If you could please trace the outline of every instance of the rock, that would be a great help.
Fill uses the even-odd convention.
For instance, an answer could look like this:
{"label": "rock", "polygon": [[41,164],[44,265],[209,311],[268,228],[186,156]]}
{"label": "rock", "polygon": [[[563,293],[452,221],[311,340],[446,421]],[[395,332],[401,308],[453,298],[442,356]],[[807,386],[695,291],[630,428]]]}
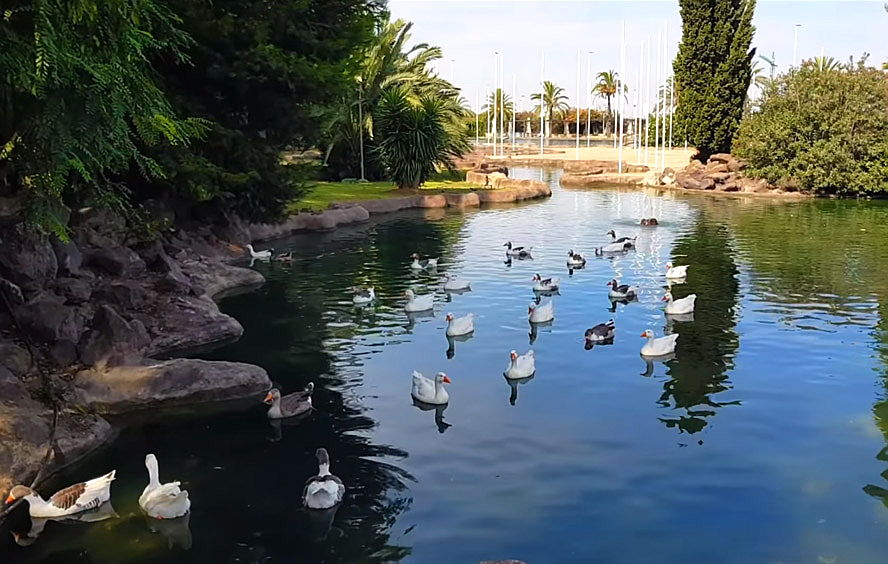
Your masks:
{"label": "rock", "polygon": [[243,328],[237,320],[220,312],[214,301],[207,295],[200,296],[171,296],[164,302],[158,303],[155,315],[156,322],[148,327],[152,338],[146,353],[156,356],[162,355],[181,354],[197,348],[235,340],[243,334]]}
{"label": "rock", "polygon": [[142,284],[137,281],[131,280],[124,280],[107,283],[94,290],[91,298],[94,303],[107,303],[116,306],[120,311],[141,310],[146,306],[153,296],[149,296],[148,292]]}
{"label": "rock", "polygon": [[25,229],[20,224],[3,236],[3,244],[0,244],[0,274],[20,288],[27,298],[36,295],[48,282],[56,277],[58,269],[55,254],[48,240],[44,237]]}
{"label": "rock", "polygon": [[118,413],[135,409],[151,408],[159,405],[168,406],[188,405],[257,396],[267,391],[272,385],[265,370],[257,366],[243,363],[189,359],[175,359],[143,366],[120,366],[104,370],[89,370],[78,373],[75,379],[75,387],[78,401],[88,408],[97,410],[103,413]]}
{"label": "rock", "polygon": [[178,274],[171,272],[164,275],[155,285],[156,289],[161,292],[184,294],[191,293],[193,287],[189,279],[182,274],[180,270]]}
{"label": "rock", "polygon": [[53,238],[51,243],[56,259],[58,267],[58,274],[65,276],[77,276],[80,272],[81,267],[83,263],[83,256],[78,246],[72,241],[65,242],[61,241],[57,238]]}
{"label": "rock", "polygon": [[661,175],[653,171],[651,171],[644,176],[642,180],[642,184],[648,186],[661,186]]}
{"label": "rock", "polygon": [[85,258],[86,265],[101,269],[114,276],[125,277],[135,277],[143,273],[146,269],[145,263],[138,254],[126,247],[122,246],[115,246],[113,247],[104,247],[88,252]]}
{"label": "rock", "polygon": [[274,224],[253,224],[249,226],[249,234],[252,241],[262,241],[285,236],[298,231],[324,231],[331,230],[340,225],[352,224],[367,221],[370,215],[368,210],[359,205],[346,207],[332,208],[320,213],[303,213],[292,215],[282,222]]}
{"label": "rock", "polygon": [[703,182],[686,172],[677,173],[675,181],[678,186],[684,189],[693,190],[703,190]]}
{"label": "rock", "polygon": [[446,194],[445,197],[448,208],[449,207],[463,208],[468,207],[476,207],[480,205],[479,195],[474,192],[470,192],[465,194]]}
{"label": "rock", "polygon": [[32,367],[32,361],[30,353],[24,348],[17,345],[9,341],[0,341],[0,366],[2,366],[16,376],[20,377],[28,373]]}
{"label": "rock", "polygon": [[84,335],[80,342],[80,357],[85,364],[92,365],[111,366],[134,362],[141,359],[143,350],[148,346],[149,340],[146,328],[140,321],[135,320],[127,322],[108,304],[98,306],[89,330]]}
{"label": "rock", "polygon": [[447,205],[447,201],[444,195],[427,195],[425,196],[417,196],[415,203],[415,207],[424,209],[445,208]]}
{"label": "rock", "polygon": [[709,156],[708,162],[713,163],[718,163],[727,164],[731,162],[736,160],[731,154],[725,153],[717,153]]}
{"label": "rock", "polygon": [[703,190],[713,190],[716,186],[715,180],[709,177],[705,177],[700,180],[701,186]]}
{"label": "rock", "polygon": [[60,367],[66,367],[76,362],[78,358],[78,354],[76,344],[72,341],[65,339],[54,342],[49,351],[49,357]]}
{"label": "rock", "polygon": [[728,168],[726,164],[721,163],[717,162],[712,162],[706,165],[706,171],[709,173],[715,173],[728,172]]}
{"label": "rock", "polygon": [[724,182],[729,179],[732,178],[733,174],[729,172],[711,172],[706,175],[709,179],[713,179],[716,182]]}
{"label": "rock", "polygon": [[[52,415],[50,410],[28,398],[24,398],[12,406],[0,404],[0,418],[4,423],[0,428],[0,495],[5,496],[13,485],[20,483],[30,483],[42,464],[48,448]],[[56,433],[56,449],[48,465],[48,475],[80,460],[86,455],[112,438],[113,432],[107,421],[97,416],[62,412],[59,417]]]}
{"label": "rock", "polygon": [[195,284],[203,288],[205,293],[212,298],[237,289],[249,289],[254,288],[264,283],[265,279],[260,273],[254,270],[230,265],[217,260],[189,260],[182,263],[182,273],[188,275]]}
{"label": "rock", "polygon": [[6,298],[12,306],[20,305],[24,303],[25,299],[21,288],[17,285],[4,278],[0,278],[0,291],[4,292]]}
{"label": "rock", "polygon": [[21,198],[15,197],[0,197],[0,225],[12,225],[21,222],[24,217],[24,206]]}
{"label": "rock", "polygon": [[726,192],[736,192],[740,190],[740,186],[734,182],[731,182],[724,184],[723,189]]}
{"label": "rock", "polygon": [[26,304],[17,308],[16,313],[19,322],[24,330],[36,339],[51,343],[63,338],[77,342],[83,329],[83,319],[75,309],[65,305],[63,298],[48,292],[39,295]]}
{"label": "rock", "polygon": [[0,366],[0,403],[13,406],[22,400],[29,399],[30,397],[24,385],[18,377],[5,367]]}
{"label": "rock", "polygon": [[745,163],[743,163],[737,159],[733,159],[727,163],[726,162],[729,172],[738,172],[745,168]]}
{"label": "rock", "polygon": [[65,298],[65,303],[71,305],[77,305],[82,304],[88,301],[93,292],[93,284],[91,281],[81,278],[62,277],[55,280],[51,287],[57,294]]}

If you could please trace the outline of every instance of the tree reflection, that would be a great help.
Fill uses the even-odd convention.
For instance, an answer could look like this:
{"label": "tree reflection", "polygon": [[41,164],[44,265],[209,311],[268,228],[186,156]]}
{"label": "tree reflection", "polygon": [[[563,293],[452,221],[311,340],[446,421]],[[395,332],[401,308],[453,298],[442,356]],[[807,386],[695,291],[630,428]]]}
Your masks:
{"label": "tree reflection", "polygon": [[663,392],[658,401],[662,406],[686,411],[682,415],[660,417],[661,421],[669,428],[676,428],[685,433],[697,433],[707,426],[707,419],[715,415],[718,407],[740,403],[736,401],[719,402],[711,397],[731,388],[726,372],[733,366],[733,358],[738,345],[735,310],[738,298],[737,266],[734,262],[728,229],[722,224],[711,221],[701,212],[692,231],[677,241],[674,251],[675,264],[690,264],[688,284],[675,286],[671,289],[677,299],[691,293],[698,294],[693,323],[673,323],[668,319],[664,331],[676,330],[680,335],[677,345],[676,359],[667,363],[669,380],[664,383]]}

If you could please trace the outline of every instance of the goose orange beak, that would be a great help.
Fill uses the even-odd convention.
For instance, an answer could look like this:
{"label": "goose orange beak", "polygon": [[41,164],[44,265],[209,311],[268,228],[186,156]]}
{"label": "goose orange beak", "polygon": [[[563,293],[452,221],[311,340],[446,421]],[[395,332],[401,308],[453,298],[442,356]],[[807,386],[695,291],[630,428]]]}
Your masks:
{"label": "goose orange beak", "polygon": [[449,377],[445,375],[443,378],[443,382],[448,384],[452,382],[451,381]]}
{"label": "goose orange beak", "polygon": [[263,401],[264,403],[269,404],[273,402],[274,400],[273,395],[269,392]]}
{"label": "goose orange beak", "polygon": [[640,337],[646,337],[646,335],[647,334],[644,333],[640,334]]}
{"label": "goose orange beak", "polygon": [[5,501],[5,502],[7,505],[13,503],[16,499],[15,497],[10,494],[11,495],[8,495]]}

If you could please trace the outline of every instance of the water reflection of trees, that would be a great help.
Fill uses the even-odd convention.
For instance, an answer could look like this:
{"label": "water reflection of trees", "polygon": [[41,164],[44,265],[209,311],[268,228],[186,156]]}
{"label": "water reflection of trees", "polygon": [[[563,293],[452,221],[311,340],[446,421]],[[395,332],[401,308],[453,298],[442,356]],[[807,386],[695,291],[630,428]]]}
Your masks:
{"label": "water reflection of trees", "polygon": [[674,286],[672,290],[677,299],[691,293],[698,294],[694,315],[695,323],[676,323],[672,328],[680,334],[677,346],[677,359],[668,363],[668,379],[665,383],[658,404],[684,410],[684,414],[659,418],[667,427],[690,433],[700,432],[707,424],[707,418],[714,416],[718,407],[739,403],[735,401],[720,402],[712,397],[731,388],[726,372],[733,366],[733,358],[738,346],[738,337],[735,331],[738,291],[737,270],[728,230],[722,223],[712,221],[701,212],[692,231],[677,240],[674,250],[675,264],[691,264],[687,284]]}
{"label": "water reflection of trees", "polygon": [[[263,552],[269,556],[286,559],[294,549],[293,539],[302,531],[315,538],[329,538],[332,542],[313,542],[298,546],[299,558],[308,561],[343,562],[396,562],[410,554],[410,548],[390,543],[389,536],[398,516],[411,504],[404,483],[413,479],[389,460],[405,457],[409,454],[389,446],[372,444],[371,432],[377,422],[368,416],[363,405],[348,397],[348,390],[361,381],[359,358],[348,359],[350,347],[331,347],[325,341],[332,338],[350,339],[358,334],[359,326],[329,328],[330,296],[339,292],[349,300],[348,288],[356,284],[377,286],[377,295],[398,295],[413,284],[418,276],[407,270],[410,252],[442,258],[446,266],[464,219],[453,214],[436,221],[389,221],[324,237],[303,237],[293,239],[302,256],[316,256],[314,260],[297,260],[287,272],[271,273],[258,306],[256,296],[237,296],[225,302],[224,309],[244,323],[245,334],[241,341],[212,355],[216,357],[260,364],[289,391],[314,380],[317,386],[315,405],[319,408],[312,424],[283,429],[281,441],[275,444],[283,451],[310,452],[318,446],[326,446],[333,458],[333,470],[349,485],[348,496],[342,508],[326,522],[303,512],[288,516],[281,506],[251,527],[263,532]],[[288,475],[289,481],[311,475],[317,468],[309,467]],[[391,272],[404,272],[392,277]]]}

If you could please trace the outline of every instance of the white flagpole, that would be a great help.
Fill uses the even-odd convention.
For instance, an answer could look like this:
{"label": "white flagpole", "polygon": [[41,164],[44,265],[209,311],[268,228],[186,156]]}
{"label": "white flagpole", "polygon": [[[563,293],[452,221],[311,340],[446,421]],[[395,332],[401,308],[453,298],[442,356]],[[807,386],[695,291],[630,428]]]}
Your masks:
{"label": "white flagpole", "polygon": [[670,103],[669,126],[669,146],[670,152],[673,147],[673,120],[675,109],[675,95],[674,70],[669,73],[670,79]]}
{"label": "white flagpole", "polygon": [[575,160],[579,160],[580,137],[579,128],[580,120],[581,76],[581,52],[579,48],[577,50],[577,57],[576,98],[576,139]]}
{"label": "white flagpole", "polygon": [[540,155],[544,155],[544,148],[545,124],[544,117],[545,113],[544,102],[544,51],[541,51],[540,80],[540,93],[539,100],[540,122]]}
{"label": "white flagpole", "polygon": [[475,141],[476,149],[479,142],[479,117],[481,106],[480,101],[479,90],[476,86],[476,128]]}
{"label": "white flagpole", "polygon": [[660,156],[660,105],[661,63],[662,30],[658,28],[657,44],[657,55],[655,71],[656,81],[654,86],[655,88],[655,139],[654,166],[655,170],[659,166]]}
{"label": "white flagpole", "polygon": [[649,138],[651,109],[650,102],[651,70],[651,38],[647,39],[647,57],[645,87],[645,100],[644,104],[645,120],[645,128],[644,143],[645,147],[644,154],[644,161],[645,165],[650,165],[649,152],[650,154]]}
{"label": "white flagpole", "polygon": [[[660,170],[665,169],[667,135],[666,118],[666,93],[664,89],[662,94],[662,105],[663,107],[662,116],[663,121],[662,126],[661,159]],[[667,50],[668,40],[668,21],[664,21],[663,56],[662,54],[663,76],[663,82],[664,88],[668,80]]]}
{"label": "white flagpole", "polygon": [[492,126],[493,136],[493,155],[497,156],[497,106],[498,102],[497,87],[497,81],[498,75],[497,71],[498,59],[498,52],[495,50],[494,57],[493,86],[493,95],[492,112],[493,122]]}
{"label": "white flagpole", "polygon": [[587,71],[586,92],[587,102],[586,106],[587,112],[586,128],[587,144],[587,148],[591,146],[591,100],[592,96],[591,89],[591,58],[592,52],[587,52]]}
{"label": "white flagpole", "polygon": [[505,129],[504,116],[504,69],[503,54],[500,54],[500,65],[499,69],[500,75],[499,80],[500,86],[499,90],[500,96],[500,131],[502,136],[500,140],[500,156],[504,156]]}
{"label": "white flagpole", "polygon": [[513,79],[512,98],[513,106],[512,110],[511,131],[511,135],[512,153],[515,154],[516,132],[516,124],[517,102],[517,75],[513,73]]}
{"label": "white flagpole", "polygon": [[623,90],[625,70],[625,51],[624,47],[625,39],[625,20],[621,24],[620,62],[620,71],[617,96],[619,96],[618,100],[619,114],[619,134],[618,167],[618,173],[623,173],[623,152],[624,116],[624,104],[625,96]]}

